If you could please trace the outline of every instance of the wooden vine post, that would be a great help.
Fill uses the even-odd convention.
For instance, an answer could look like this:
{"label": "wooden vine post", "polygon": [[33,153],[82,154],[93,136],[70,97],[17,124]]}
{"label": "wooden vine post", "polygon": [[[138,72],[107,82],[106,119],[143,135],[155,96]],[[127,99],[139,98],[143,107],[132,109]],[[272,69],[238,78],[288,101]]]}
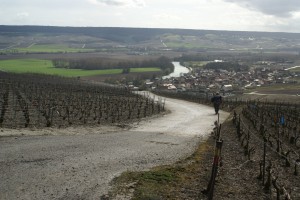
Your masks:
{"label": "wooden vine post", "polygon": [[207,189],[203,192],[208,195],[208,199],[211,200],[213,199],[214,188],[215,184],[215,180],[218,172],[218,168],[220,164],[221,158],[221,154],[223,142],[224,141],[220,139],[220,136],[221,124],[218,129],[217,138],[215,147],[213,163],[211,176]]}
{"label": "wooden vine post", "polygon": [[263,153],[263,157],[262,170],[263,174],[262,172],[262,182],[264,185],[265,177],[265,170],[266,156],[266,152],[267,140],[264,129],[264,127],[262,124],[261,129],[263,136],[264,142]]}
{"label": "wooden vine post", "polygon": [[296,160],[295,164],[294,175],[297,176],[298,176],[299,173],[298,172],[297,166],[300,165],[300,158]]}

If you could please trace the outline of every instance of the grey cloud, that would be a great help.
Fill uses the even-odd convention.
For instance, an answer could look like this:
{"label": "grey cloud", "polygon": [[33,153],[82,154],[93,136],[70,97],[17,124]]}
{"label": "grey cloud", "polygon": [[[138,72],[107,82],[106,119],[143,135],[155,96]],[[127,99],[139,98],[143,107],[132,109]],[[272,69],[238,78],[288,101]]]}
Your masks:
{"label": "grey cloud", "polygon": [[98,2],[109,5],[118,6],[126,5],[126,2],[125,2],[121,0],[97,0]]}
{"label": "grey cloud", "polygon": [[266,14],[281,17],[291,17],[293,12],[300,11],[300,1],[298,0],[226,0],[224,1],[234,3],[249,9],[256,10]]}
{"label": "grey cloud", "polygon": [[142,0],[133,0],[134,3],[138,6],[145,6],[145,2]]}
{"label": "grey cloud", "polygon": [[97,2],[102,3],[107,5],[118,6],[132,5],[139,6],[144,6],[144,4],[145,4],[143,0],[97,0]]}

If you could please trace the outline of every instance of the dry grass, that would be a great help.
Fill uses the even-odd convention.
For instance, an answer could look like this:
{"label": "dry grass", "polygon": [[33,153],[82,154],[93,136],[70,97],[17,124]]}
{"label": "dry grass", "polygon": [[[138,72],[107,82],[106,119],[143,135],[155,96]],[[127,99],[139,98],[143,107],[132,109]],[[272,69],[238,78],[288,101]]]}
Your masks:
{"label": "dry grass", "polygon": [[128,172],[124,173],[119,177],[114,180],[115,187],[113,191],[110,195],[114,197],[125,197],[133,199],[173,199],[196,199],[200,198],[201,192],[207,185],[209,178],[209,170],[211,165],[213,149],[213,140],[209,139],[209,140],[201,143],[194,153],[194,154],[182,161],[180,161],[172,165],[156,167],[148,171],[138,172]]}

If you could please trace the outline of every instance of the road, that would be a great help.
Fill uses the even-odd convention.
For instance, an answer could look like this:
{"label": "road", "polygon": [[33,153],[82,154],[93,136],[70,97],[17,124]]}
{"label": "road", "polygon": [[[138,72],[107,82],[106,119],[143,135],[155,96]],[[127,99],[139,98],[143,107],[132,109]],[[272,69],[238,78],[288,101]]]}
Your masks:
{"label": "road", "polygon": [[[199,142],[207,138],[213,127],[213,122],[218,118],[214,113],[213,108],[189,102],[171,99],[166,99],[166,108],[172,112],[163,116],[149,119],[133,124],[131,128],[122,130],[114,128],[110,129],[106,127],[91,127],[87,128],[83,127],[62,129],[26,130],[14,130],[2,129],[0,134],[4,137],[0,137],[0,199],[97,199],[108,192],[112,179],[127,170],[145,170],[154,166],[173,163],[192,154]],[[228,113],[220,111],[220,118],[222,122],[227,117]]]}

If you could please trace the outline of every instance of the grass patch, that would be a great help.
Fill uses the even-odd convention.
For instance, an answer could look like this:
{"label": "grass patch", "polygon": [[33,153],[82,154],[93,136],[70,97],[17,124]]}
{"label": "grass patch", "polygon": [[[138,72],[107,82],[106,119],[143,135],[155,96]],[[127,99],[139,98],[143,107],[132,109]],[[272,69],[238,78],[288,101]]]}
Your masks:
{"label": "grass patch", "polygon": [[173,48],[181,48],[192,49],[207,48],[211,48],[208,46],[204,46],[199,44],[186,42],[179,42],[173,41],[171,42],[165,42],[168,47]]}
{"label": "grass patch", "polygon": [[183,39],[180,35],[172,34],[165,34],[163,38],[163,40],[170,40],[175,41],[173,40],[177,41],[181,41]]}
{"label": "grass patch", "polygon": [[141,199],[145,200],[156,199],[161,199],[165,196],[169,196],[171,192],[172,193],[170,189],[173,184],[179,181],[180,177],[178,176],[177,169],[165,166],[159,167],[153,169],[149,171],[141,172],[127,172],[123,173],[120,177],[116,178],[114,181],[118,186],[113,193],[120,195],[120,193],[124,195],[130,193],[130,188],[134,187],[133,195],[131,199],[136,200]]}
{"label": "grass patch", "polygon": [[68,77],[89,76],[97,75],[114,74],[120,74],[122,73],[122,69],[118,69],[96,70],[91,70],[71,69],[55,68],[52,63],[52,62],[48,60],[30,59],[18,59],[16,60],[4,60],[0,61],[0,70],[7,72],[18,73],[36,73],[41,74],[56,75]]}
{"label": "grass patch", "polygon": [[212,62],[210,61],[188,61],[186,66],[188,66],[194,68],[204,68],[204,67],[206,64]]}
{"label": "grass patch", "polygon": [[67,45],[61,44],[52,44],[44,45],[37,44],[24,48],[13,48],[17,51],[21,53],[57,53],[74,52],[86,52],[95,51],[92,49],[73,48]]}
{"label": "grass patch", "polygon": [[[53,61],[48,60],[32,59],[17,59],[15,60],[4,60],[0,61],[0,70],[7,72],[18,73],[36,73],[41,74],[56,75],[68,77],[89,76],[99,75],[116,74],[120,74],[122,73],[122,69],[116,69],[94,70],[71,69],[59,68],[55,68],[52,62]],[[131,67],[130,72],[136,73],[151,72],[157,72],[162,71],[158,68],[132,68]]]}
{"label": "grass patch", "polygon": [[[209,140],[200,144],[197,150],[189,157],[172,165],[156,167],[148,171],[140,172],[125,172],[119,177],[114,180],[114,188],[110,195],[111,197],[120,196],[130,196],[131,199],[138,200],[148,200],[171,199],[182,199],[181,194],[183,191],[185,194],[184,188],[188,191],[195,187],[195,185],[199,185],[200,178],[198,173],[202,173],[206,176],[209,175],[202,165],[203,163],[207,164],[211,167],[211,163],[207,161],[212,159],[211,155],[208,155],[207,152],[213,153],[213,146]],[[195,192],[195,198],[199,193],[202,188],[198,188]],[[209,182],[205,178],[200,180],[205,182],[204,185]]]}
{"label": "grass patch", "polygon": [[130,71],[131,72],[137,73],[140,72],[157,72],[162,70],[159,68],[131,68]]}
{"label": "grass patch", "polygon": [[294,68],[289,71],[296,72],[300,72],[300,67],[296,67],[298,68]]}
{"label": "grass patch", "polygon": [[169,196],[171,194],[166,194],[173,190],[168,189],[169,184],[170,186],[174,182],[178,182],[180,177],[177,174],[177,170],[173,168],[161,168],[163,169],[158,169],[153,171],[143,172],[140,177],[139,184],[135,191],[135,193],[133,199],[159,199],[163,196],[162,194]]}

